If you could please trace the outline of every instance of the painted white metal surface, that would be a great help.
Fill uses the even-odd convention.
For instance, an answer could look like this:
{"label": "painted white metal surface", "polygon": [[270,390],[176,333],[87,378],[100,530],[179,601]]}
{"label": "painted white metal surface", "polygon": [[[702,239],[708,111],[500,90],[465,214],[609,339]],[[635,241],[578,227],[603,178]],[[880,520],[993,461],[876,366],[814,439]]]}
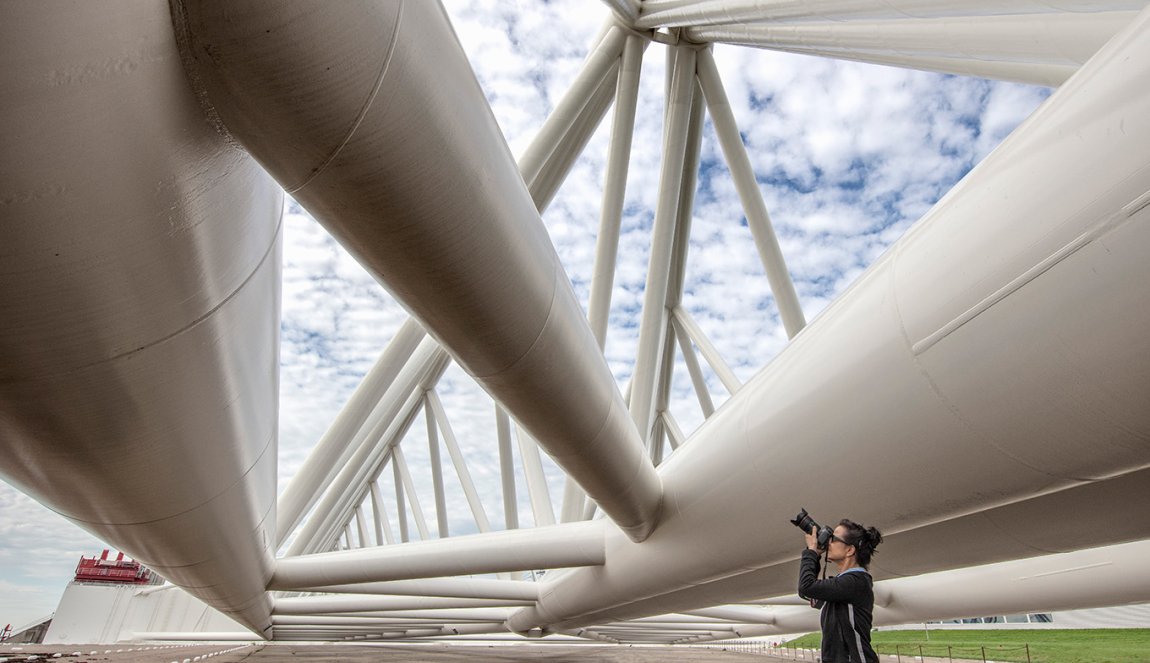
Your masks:
{"label": "painted white metal surface", "polygon": [[[812,457],[827,490],[804,506],[829,515],[849,493],[854,518],[883,523],[889,536],[875,563],[882,624],[979,613],[1150,600],[1150,589],[1112,559],[1144,545],[1071,552],[1150,536],[1143,499],[1150,463],[1150,293],[1145,256],[1150,236],[1150,14],[1145,1],[662,0],[606,2],[623,25],[607,25],[576,83],[517,167],[437,2],[231,3],[195,0],[161,4],[6,4],[0,11],[0,38],[19,57],[1,69],[5,192],[0,238],[0,469],[6,479],[263,636],[271,634],[273,590],[319,591],[339,596],[276,599],[276,638],[402,638],[516,632],[663,643],[811,629],[817,613],[776,599],[770,609],[726,604],[785,595],[794,584],[793,495],[806,494]],[[704,92],[792,336],[804,322],[715,67],[691,40],[732,42],[862,61],[1061,85],[1057,93],[753,380],[741,383],[680,303]],[[274,499],[280,191],[238,141],[422,321],[405,324],[282,497]],[[672,59],[664,166],[638,358],[626,398],[615,385],[602,354],[642,48],[664,42]],[[435,385],[448,364],[447,351],[513,414],[536,525],[555,523],[536,440],[569,474],[561,520],[587,519],[597,503],[611,519],[517,531],[510,420],[497,415],[506,532],[487,532],[489,523]],[[539,218],[617,93],[619,97],[588,324]],[[429,431],[441,431],[480,534],[431,541],[416,483],[399,443],[424,401]],[[674,344],[680,344],[707,421],[688,439],[666,408]],[[400,542],[394,546],[377,479],[392,464]],[[733,396],[715,412],[692,343]],[[548,569],[541,582],[440,577]],[[435,507],[440,534],[449,535],[441,476]],[[180,625],[152,624],[140,632],[179,634]],[[665,437],[677,451],[658,471]],[[271,550],[292,538],[285,558],[274,562]]]}
{"label": "painted white metal surface", "polygon": [[[1150,291],[1122,289],[1145,278],[1144,249],[1150,240],[1144,196],[1150,189],[1150,156],[1129,144],[1150,144],[1150,100],[1140,83],[1150,79],[1150,10],[1115,39],[966,178],[845,294],[696,433],[695,439],[660,468],[667,500],[665,515],[656,533],[640,547],[608,533],[606,564],[572,572],[545,587],[538,607],[521,611],[510,622],[514,631],[541,626],[582,626],[602,618],[635,597],[649,597],[794,557],[793,534],[787,521],[796,507],[779,495],[810,494],[803,468],[814,458],[835,458],[819,470],[822,485],[883,486],[881,491],[852,490],[852,511],[861,522],[882,519],[893,534],[1040,494],[1135,471],[1150,463],[1146,370],[1150,355]],[[1069,538],[1085,545],[1116,541],[1075,536],[1076,526],[1090,522],[1095,510],[1077,509],[1062,514]],[[829,512],[841,498],[829,490],[806,507]],[[1089,454],[1082,454],[1082,439],[1092,439]]]}
{"label": "painted white metal surface", "polygon": [[0,36],[5,55],[0,72],[4,203],[0,234],[0,466],[5,480],[261,634],[269,627],[270,601],[263,590],[274,566],[281,190],[248,155],[227,142],[205,116],[186,79],[176,47],[167,4],[125,1],[76,6],[64,3],[8,3],[0,11]]}
{"label": "painted white metal surface", "polygon": [[[225,2],[186,2],[177,20],[194,77],[231,133],[399,299],[486,389],[493,393],[623,529],[640,541],[652,530],[662,497],[658,478],[646,455],[532,200],[441,7],[425,2],[358,3],[329,8],[271,2],[245,4],[241,13]],[[345,70],[344,82],[335,90],[325,72],[330,65]],[[281,48],[286,39],[297,47]]]}

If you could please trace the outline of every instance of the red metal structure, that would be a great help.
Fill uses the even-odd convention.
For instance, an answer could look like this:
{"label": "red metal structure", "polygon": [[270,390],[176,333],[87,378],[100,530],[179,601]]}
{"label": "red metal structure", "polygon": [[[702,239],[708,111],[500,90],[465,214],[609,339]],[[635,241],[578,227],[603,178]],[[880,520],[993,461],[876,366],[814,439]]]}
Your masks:
{"label": "red metal structure", "polygon": [[88,558],[82,557],[76,569],[75,581],[127,584],[149,584],[153,582],[151,571],[133,559],[125,559],[122,552],[118,554],[115,560],[108,560],[109,550],[104,550],[99,558],[94,557]]}

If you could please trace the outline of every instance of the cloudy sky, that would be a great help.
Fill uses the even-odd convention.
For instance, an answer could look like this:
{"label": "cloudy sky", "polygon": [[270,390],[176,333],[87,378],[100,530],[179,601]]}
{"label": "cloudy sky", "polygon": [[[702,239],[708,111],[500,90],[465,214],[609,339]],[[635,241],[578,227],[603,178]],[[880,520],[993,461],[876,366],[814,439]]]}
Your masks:
{"label": "cloudy sky", "polygon": [[[1043,88],[938,75],[719,45],[715,57],[808,322],[1050,94]],[[279,478],[283,487],[407,315],[299,206],[289,203],[285,228]],[[446,0],[447,9],[514,154],[521,154],[578,71],[588,47],[606,17],[606,8],[589,1]],[[723,158],[708,121],[704,141],[683,302],[741,381],[747,380],[783,348],[786,338]],[[609,365],[624,384],[633,366],[659,173],[665,50],[656,43],[646,52],[606,351]],[[0,627],[10,622],[18,626],[52,612],[81,555],[97,554],[104,544],[0,482]],[[610,114],[543,218],[584,307],[588,298],[610,126]],[[493,526],[504,527],[492,403],[460,369],[451,366],[438,389]],[[419,417],[402,445],[421,489],[421,499],[431,525],[435,526],[425,425]],[[671,410],[688,434],[703,420],[681,360],[677,358]],[[446,479],[452,533],[475,531],[458,482],[447,468]],[[521,471],[518,480],[521,525],[533,524]],[[562,475],[548,463],[556,510],[562,496]],[[727,396],[713,373],[707,375],[717,405]],[[394,489],[387,472],[381,482],[386,496]]]}

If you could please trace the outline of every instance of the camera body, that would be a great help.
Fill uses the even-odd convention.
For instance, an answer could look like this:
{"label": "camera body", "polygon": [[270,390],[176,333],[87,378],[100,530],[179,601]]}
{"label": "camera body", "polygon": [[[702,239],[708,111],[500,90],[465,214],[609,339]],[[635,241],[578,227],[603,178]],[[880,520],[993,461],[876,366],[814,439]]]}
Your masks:
{"label": "camera body", "polygon": [[799,513],[790,522],[806,533],[811,533],[814,529],[817,541],[817,547],[821,550],[825,550],[833,536],[833,530],[827,526],[820,526],[814,519],[810,517],[805,508],[801,508]]}

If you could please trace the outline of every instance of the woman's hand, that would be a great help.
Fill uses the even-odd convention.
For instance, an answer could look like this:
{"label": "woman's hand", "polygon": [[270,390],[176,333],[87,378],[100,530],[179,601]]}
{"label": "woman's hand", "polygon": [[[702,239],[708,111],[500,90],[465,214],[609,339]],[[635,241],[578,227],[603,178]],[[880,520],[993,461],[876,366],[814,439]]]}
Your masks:
{"label": "woman's hand", "polygon": [[818,552],[818,544],[817,537],[815,532],[815,528],[812,527],[812,531],[805,533],[806,546],[810,550]]}

